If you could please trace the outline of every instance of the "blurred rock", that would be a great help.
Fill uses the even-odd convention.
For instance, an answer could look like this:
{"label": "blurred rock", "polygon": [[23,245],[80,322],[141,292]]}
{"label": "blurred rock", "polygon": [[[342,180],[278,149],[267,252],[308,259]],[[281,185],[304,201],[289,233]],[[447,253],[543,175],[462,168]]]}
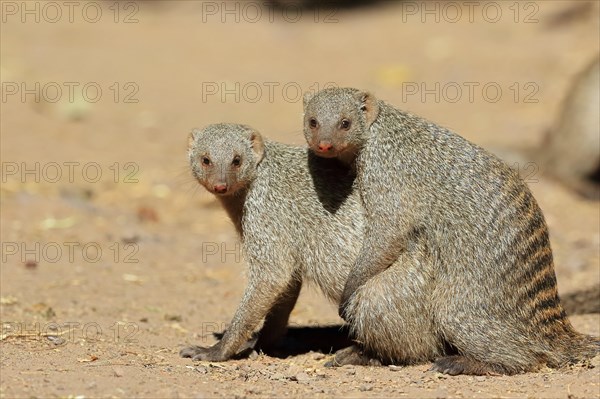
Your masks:
{"label": "blurred rock", "polygon": [[147,206],[140,206],[137,211],[137,215],[139,220],[143,222],[158,222],[159,220],[158,214],[154,208]]}
{"label": "blurred rock", "polygon": [[561,302],[565,312],[569,315],[593,313],[600,313],[600,284],[586,289],[566,294],[561,297]]}
{"label": "blurred rock", "polygon": [[563,103],[560,117],[556,126],[549,131],[540,150],[539,156],[542,167],[552,176],[584,197],[589,199],[600,200],[600,58],[596,57],[575,79]]}

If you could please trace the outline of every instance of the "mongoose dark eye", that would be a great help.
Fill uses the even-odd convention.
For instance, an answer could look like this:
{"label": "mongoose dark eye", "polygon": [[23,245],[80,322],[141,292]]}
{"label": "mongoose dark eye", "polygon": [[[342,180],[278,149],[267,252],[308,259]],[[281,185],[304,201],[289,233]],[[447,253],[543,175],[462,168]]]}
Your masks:
{"label": "mongoose dark eye", "polygon": [[211,162],[209,158],[207,157],[202,157],[202,159],[201,160],[203,165],[208,166],[212,163]]}
{"label": "mongoose dark eye", "polygon": [[351,124],[350,120],[346,119],[343,119],[340,124],[340,127],[345,130],[348,130],[350,128]]}
{"label": "mongoose dark eye", "polygon": [[235,166],[240,166],[241,162],[241,160],[240,156],[235,156],[232,162],[232,165]]}
{"label": "mongoose dark eye", "polygon": [[314,118],[310,118],[309,122],[309,126],[312,128],[316,128],[318,124],[317,120]]}

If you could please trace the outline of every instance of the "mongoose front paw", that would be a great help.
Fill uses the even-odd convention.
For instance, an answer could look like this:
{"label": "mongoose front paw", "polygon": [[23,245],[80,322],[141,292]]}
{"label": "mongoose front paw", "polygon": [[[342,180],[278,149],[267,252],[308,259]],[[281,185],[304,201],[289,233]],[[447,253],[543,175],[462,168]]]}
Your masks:
{"label": "mongoose front paw", "polygon": [[351,347],[338,350],[332,360],[325,363],[324,367],[337,367],[345,365],[360,365],[381,366],[382,363],[377,359],[372,358],[367,355],[356,345],[349,346]]}
{"label": "mongoose front paw", "polygon": [[490,364],[473,359],[471,359],[461,356],[454,355],[441,358],[436,360],[430,369],[430,370],[454,376],[459,374],[476,375],[490,375],[513,374],[503,366]]}
{"label": "mongoose front paw", "polygon": [[218,344],[211,347],[203,347],[194,345],[183,348],[180,352],[180,356],[186,358],[191,358],[196,361],[209,361],[218,362],[227,360],[227,357],[222,354],[222,352]]}

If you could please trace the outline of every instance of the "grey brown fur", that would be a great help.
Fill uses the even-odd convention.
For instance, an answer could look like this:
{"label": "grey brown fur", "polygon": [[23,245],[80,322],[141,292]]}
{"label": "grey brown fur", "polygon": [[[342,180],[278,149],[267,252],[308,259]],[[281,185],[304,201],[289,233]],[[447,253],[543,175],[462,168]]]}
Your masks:
{"label": "grey brown fur", "polygon": [[549,173],[582,195],[591,199],[600,199],[600,59],[596,57],[576,78],[563,104],[560,118],[555,128],[551,129],[547,135],[538,155],[540,162]]}
{"label": "grey brown fur", "polygon": [[[338,304],[351,266],[359,252],[363,225],[363,217],[358,195],[353,189],[354,175],[338,161],[322,159],[311,154],[308,149],[263,140],[259,133],[247,126],[230,124],[217,124],[192,132],[189,138],[189,160],[193,174],[200,184],[216,195],[231,218],[241,238],[245,259],[248,264],[248,285],[231,323],[220,342],[209,348],[194,346],[182,349],[181,355],[199,360],[221,361],[230,359],[244,349],[254,330],[265,320],[259,335],[258,346],[264,349],[275,344],[285,331],[290,313],[294,306],[303,282],[311,282],[318,286],[330,300]],[[204,165],[204,158],[209,159],[209,165]]]}
{"label": "grey brown fur", "polygon": [[[577,333],[572,327],[559,301],[547,227],[541,211],[529,190],[516,173],[494,156],[450,131],[418,117],[401,111],[359,90],[333,88],[305,97],[304,132],[311,149],[321,157],[341,159],[357,170],[357,186],[366,215],[365,233],[362,247],[343,292],[340,313],[349,323],[362,351],[385,362],[413,363],[455,353],[435,361],[433,369],[450,374],[516,373],[536,370],[542,365],[558,367],[598,354],[598,340]],[[394,329],[375,337],[371,326],[374,314],[384,326],[395,325]],[[351,349],[340,352],[338,364],[354,362]]]}

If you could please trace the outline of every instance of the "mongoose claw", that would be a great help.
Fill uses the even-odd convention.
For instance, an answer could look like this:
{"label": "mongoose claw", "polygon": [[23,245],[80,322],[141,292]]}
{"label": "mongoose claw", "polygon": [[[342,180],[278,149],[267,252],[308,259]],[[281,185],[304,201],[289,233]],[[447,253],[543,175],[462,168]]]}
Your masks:
{"label": "mongoose claw", "polygon": [[186,358],[191,358],[195,361],[211,361],[215,362],[228,360],[222,353],[220,349],[217,345],[210,347],[203,347],[194,345],[183,348],[180,352],[180,356]]}

